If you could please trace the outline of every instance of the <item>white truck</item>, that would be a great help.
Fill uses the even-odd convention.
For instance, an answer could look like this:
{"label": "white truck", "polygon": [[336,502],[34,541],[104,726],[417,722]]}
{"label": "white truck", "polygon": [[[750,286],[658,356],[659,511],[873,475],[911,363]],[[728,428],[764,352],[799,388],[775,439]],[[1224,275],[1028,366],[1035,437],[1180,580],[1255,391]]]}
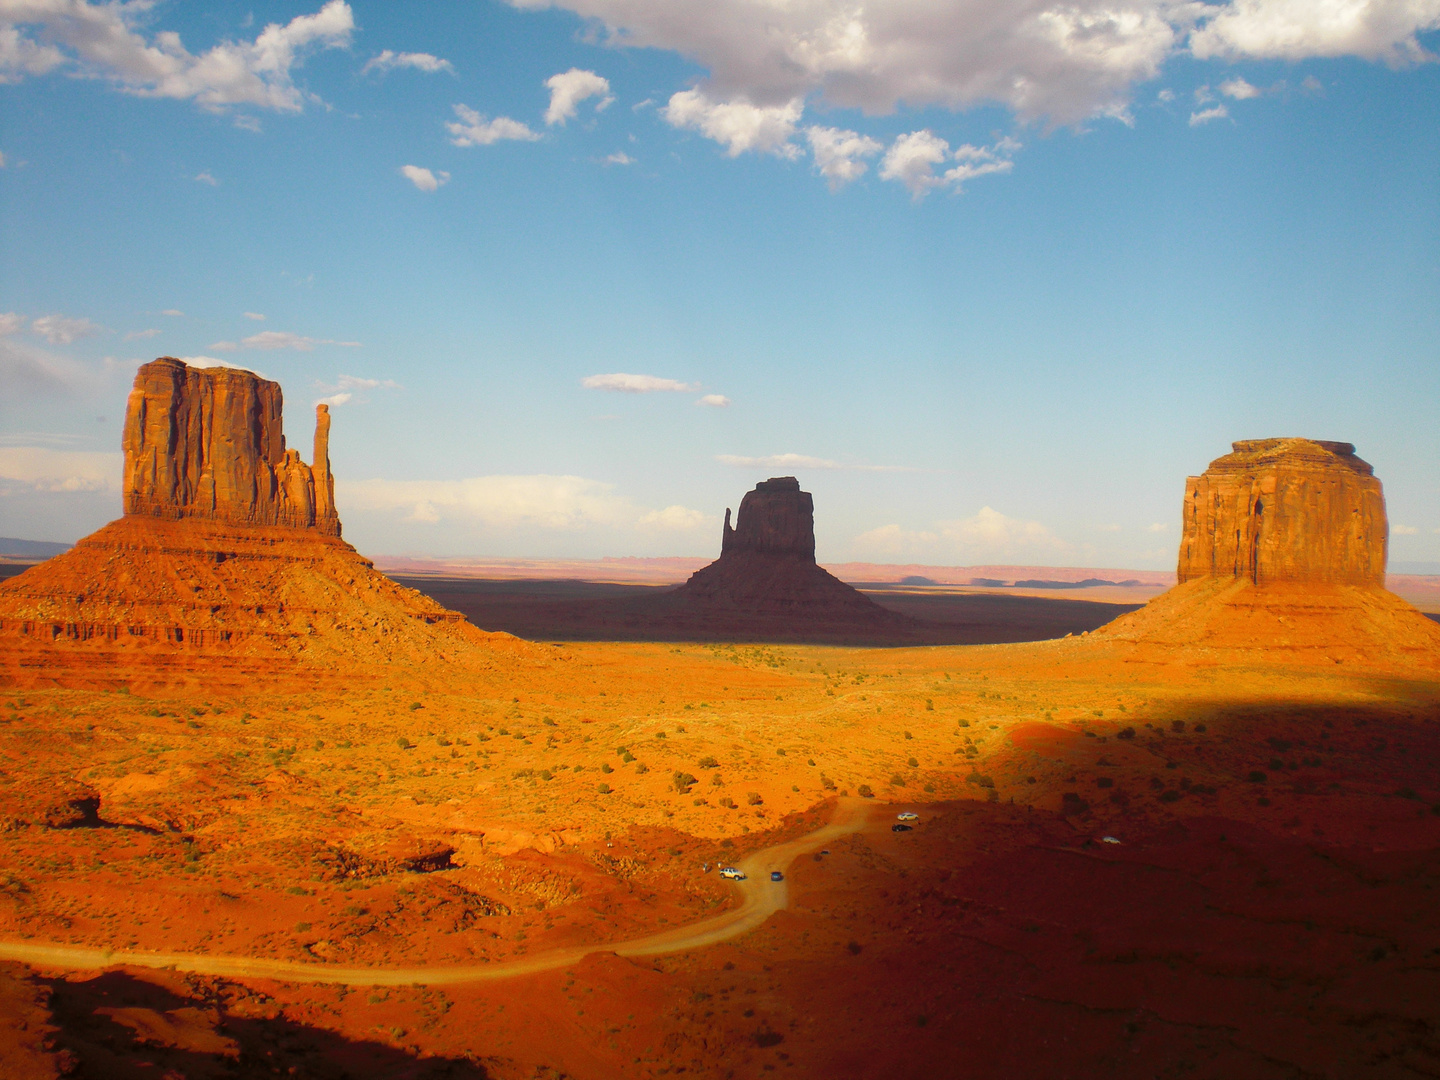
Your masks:
{"label": "white truck", "polygon": [[726,866],[719,869],[719,875],[724,878],[737,881],[746,879],[746,874],[742,871],[734,867]]}

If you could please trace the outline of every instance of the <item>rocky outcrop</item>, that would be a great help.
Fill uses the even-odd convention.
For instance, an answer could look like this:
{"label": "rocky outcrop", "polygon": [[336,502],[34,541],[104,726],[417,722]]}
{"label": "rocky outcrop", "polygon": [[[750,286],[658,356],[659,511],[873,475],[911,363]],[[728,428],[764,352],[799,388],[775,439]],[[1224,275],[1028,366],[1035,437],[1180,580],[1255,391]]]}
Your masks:
{"label": "rocky outcrop", "polygon": [[176,520],[193,519],[236,525],[256,525],[314,529],[324,535],[340,536],[328,456],[329,407],[318,405],[313,467],[304,463],[297,451],[286,448],[282,425],[283,400],[280,386],[247,371],[225,368],[192,368],[174,357],[163,357],[139,368],[128,402],[123,440],[125,514]]}
{"label": "rocky outcrop", "polygon": [[730,509],[726,510],[722,538],[722,558],[746,553],[770,556],[793,556],[813,563],[815,559],[814,508],[811,493],[801,491],[796,477],[779,477],[760,482],[742,498],[735,526],[732,530]]}
{"label": "rocky outcrop", "polygon": [[682,631],[688,621],[700,638],[711,639],[720,636],[782,640],[888,641],[916,630],[916,621],[886,609],[825,571],[815,560],[813,499],[792,476],[764,480],[743,497],[733,529],[727,509],[720,558],[698,571],[663,600],[668,632]]}
{"label": "rocky outcrop", "polygon": [[1240,579],[1255,583],[1324,583],[1384,587],[1388,529],[1382,488],[1370,465],[1357,457],[1352,444],[1294,438],[1235,441],[1232,453],[1213,461],[1203,475],[1187,479],[1178,570],[1179,583],[1205,578]]}

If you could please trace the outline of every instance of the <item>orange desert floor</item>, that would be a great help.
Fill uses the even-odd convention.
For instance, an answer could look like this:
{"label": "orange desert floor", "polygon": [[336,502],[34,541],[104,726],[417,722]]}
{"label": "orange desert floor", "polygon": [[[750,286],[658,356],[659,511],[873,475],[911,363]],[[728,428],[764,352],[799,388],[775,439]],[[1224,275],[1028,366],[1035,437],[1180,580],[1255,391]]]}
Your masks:
{"label": "orange desert floor", "polygon": [[[333,968],[476,969],[585,945],[596,950],[557,968],[474,982],[332,985],[122,965],[89,971],[0,963],[0,1073],[7,1077],[651,1077],[1087,1077],[1404,1077],[1440,1075],[1440,679],[1424,668],[1221,666],[1089,639],[1025,645],[888,650],[617,644],[556,645],[490,673],[332,671],[320,682],[257,677],[242,691],[17,689],[0,692],[0,944],[276,960]],[[788,904],[756,929],[700,948],[626,956],[605,947],[721,916],[747,897],[714,869],[801,837],[852,811],[858,826],[794,857],[787,874]],[[900,810],[918,813],[913,832],[890,831]]]}

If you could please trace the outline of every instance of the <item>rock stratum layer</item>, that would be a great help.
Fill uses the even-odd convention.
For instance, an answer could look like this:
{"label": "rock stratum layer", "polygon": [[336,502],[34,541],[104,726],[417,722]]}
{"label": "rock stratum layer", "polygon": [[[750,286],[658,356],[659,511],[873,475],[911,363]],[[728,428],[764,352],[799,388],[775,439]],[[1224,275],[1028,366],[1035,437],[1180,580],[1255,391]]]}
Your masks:
{"label": "rock stratum layer", "polygon": [[1369,464],[1357,457],[1352,444],[1294,438],[1237,441],[1232,453],[1214,460],[1203,475],[1187,479],[1177,577],[1180,583],[1206,578],[1241,579],[1257,584],[1280,582],[1342,584],[1384,587],[1388,530],[1382,486]]}
{"label": "rock stratum layer", "polygon": [[1406,665],[1440,672],[1440,626],[1383,587],[1388,529],[1382,486],[1349,443],[1286,438],[1234,442],[1232,453],[1214,461],[1202,476],[1187,478],[1177,586],[1096,632],[1099,639],[1136,646],[1136,658],[1163,662],[1184,657],[1226,662],[1352,664],[1363,666]]}
{"label": "rock stratum layer", "polygon": [[921,627],[917,621],[885,609],[821,568],[815,561],[813,496],[801,490],[796,477],[780,477],[761,482],[742,499],[733,529],[727,508],[719,559],[691,575],[687,582],[666,596],[662,606],[669,624],[687,620],[703,625],[708,633],[720,627],[741,637],[852,640],[870,634],[878,641],[887,641]]}
{"label": "rock stratum layer", "polygon": [[525,652],[510,636],[486,634],[427,597],[388,579],[341,537],[328,460],[329,412],[319,407],[314,467],[284,447],[279,386],[244,371],[190,368],[170,357],[141,367],[131,394],[124,437],[126,514],[61,554],[0,584],[0,685],[142,685],[203,680],[206,684],[249,681],[293,662],[344,678],[360,667],[410,659],[489,667],[498,652]]}
{"label": "rock stratum layer", "polygon": [[223,368],[196,369],[173,357],[162,357],[139,368],[127,405],[124,439],[124,513],[172,520],[191,519],[238,525],[266,525],[314,529],[325,535],[340,536],[328,451],[330,420],[326,404],[317,405],[313,465],[307,467],[296,450],[286,448],[282,422],[283,398],[280,385],[243,370]]}

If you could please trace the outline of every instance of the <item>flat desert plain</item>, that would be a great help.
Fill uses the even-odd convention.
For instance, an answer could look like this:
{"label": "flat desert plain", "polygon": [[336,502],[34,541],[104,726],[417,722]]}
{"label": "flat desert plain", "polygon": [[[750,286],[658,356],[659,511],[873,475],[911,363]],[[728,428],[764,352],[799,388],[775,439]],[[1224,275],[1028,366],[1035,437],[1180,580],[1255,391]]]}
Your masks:
{"label": "flat desert plain", "polygon": [[[1440,877],[1440,684],[1426,671],[1353,662],[1250,665],[1119,644],[1091,635],[1033,644],[901,649],[624,643],[517,644],[482,673],[436,663],[275,675],[238,688],[14,689],[0,697],[1,1054],[6,1076],[705,1077],[1417,1076],[1440,1072],[1440,929],[1432,918]],[[739,885],[717,876],[729,864],[761,870]],[[919,815],[910,832],[891,831],[905,811]]]}

